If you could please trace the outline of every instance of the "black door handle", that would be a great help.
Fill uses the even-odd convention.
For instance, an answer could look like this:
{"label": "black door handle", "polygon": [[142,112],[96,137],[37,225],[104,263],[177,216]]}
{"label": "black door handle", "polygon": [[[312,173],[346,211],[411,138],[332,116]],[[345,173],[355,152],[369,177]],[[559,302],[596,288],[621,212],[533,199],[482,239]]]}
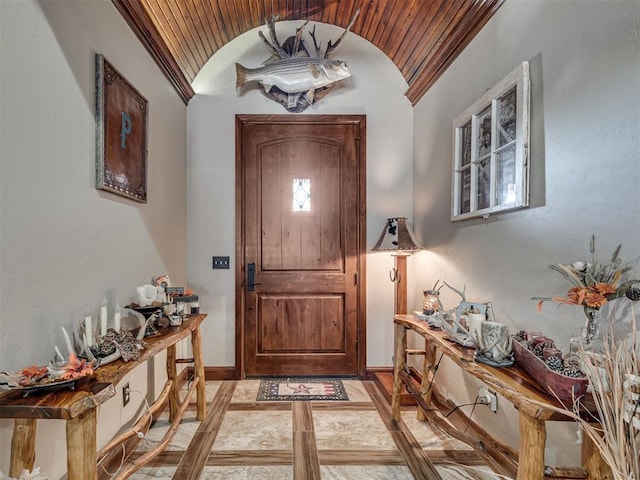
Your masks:
{"label": "black door handle", "polygon": [[247,264],[247,291],[255,291],[255,263],[251,263]]}

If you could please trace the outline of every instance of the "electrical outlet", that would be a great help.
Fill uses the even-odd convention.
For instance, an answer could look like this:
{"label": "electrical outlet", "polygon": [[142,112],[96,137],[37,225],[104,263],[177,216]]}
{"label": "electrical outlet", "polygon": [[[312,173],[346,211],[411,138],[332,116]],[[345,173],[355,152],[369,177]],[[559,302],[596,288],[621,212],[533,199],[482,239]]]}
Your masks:
{"label": "electrical outlet", "polygon": [[479,389],[478,394],[478,399],[476,403],[489,406],[492,412],[496,413],[498,408],[498,403],[497,396],[496,392],[490,390],[483,386]]}
{"label": "electrical outlet", "polygon": [[495,392],[489,391],[489,395],[490,401],[489,406],[492,412],[496,413],[498,409],[498,400],[497,395]]}
{"label": "electrical outlet", "polygon": [[127,405],[129,403],[130,399],[131,391],[129,383],[127,383],[122,387],[123,407]]}

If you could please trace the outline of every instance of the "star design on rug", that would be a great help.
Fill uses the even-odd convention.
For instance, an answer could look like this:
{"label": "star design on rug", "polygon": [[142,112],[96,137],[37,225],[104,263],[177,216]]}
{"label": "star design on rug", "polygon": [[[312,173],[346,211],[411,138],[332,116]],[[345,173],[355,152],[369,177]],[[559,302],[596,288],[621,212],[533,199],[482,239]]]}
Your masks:
{"label": "star design on rug", "polygon": [[310,388],[301,383],[296,387],[287,387],[293,390],[292,394],[310,394]]}

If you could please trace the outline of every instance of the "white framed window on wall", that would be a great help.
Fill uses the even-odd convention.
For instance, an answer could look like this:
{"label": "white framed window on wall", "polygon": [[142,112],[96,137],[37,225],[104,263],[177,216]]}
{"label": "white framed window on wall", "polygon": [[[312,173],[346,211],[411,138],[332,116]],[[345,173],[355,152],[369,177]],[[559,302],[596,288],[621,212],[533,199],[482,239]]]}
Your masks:
{"label": "white framed window on wall", "polygon": [[524,62],[455,119],[453,123],[453,143],[452,206],[451,220],[456,221],[476,217],[486,217],[497,213],[529,206],[529,66],[528,62]]}

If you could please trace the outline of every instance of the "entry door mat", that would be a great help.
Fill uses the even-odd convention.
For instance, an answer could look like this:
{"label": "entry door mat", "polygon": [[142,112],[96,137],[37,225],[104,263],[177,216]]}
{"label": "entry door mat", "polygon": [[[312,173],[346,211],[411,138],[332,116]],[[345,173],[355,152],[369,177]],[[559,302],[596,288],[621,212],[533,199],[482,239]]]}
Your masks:
{"label": "entry door mat", "polygon": [[263,379],[260,384],[257,397],[257,401],[295,401],[299,400],[338,401],[348,401],[349,399],[342,381],[334,379],[310,378],[302,377],[298,378],[274,379]]}

